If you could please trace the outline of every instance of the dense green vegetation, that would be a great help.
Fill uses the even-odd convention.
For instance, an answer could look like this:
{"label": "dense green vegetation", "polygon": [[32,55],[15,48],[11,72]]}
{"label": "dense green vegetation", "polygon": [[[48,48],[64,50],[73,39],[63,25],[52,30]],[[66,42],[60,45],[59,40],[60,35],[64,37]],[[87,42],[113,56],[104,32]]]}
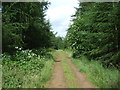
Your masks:
{"label": "dense green vegetation", "polygon": [[53,35],[53,34],[50,30],[50,26],[49,21],[45,19],[45,11],[48,7],[49,2],[36,2],[32,3],[28,2],[29,3],[12,2],[6,3],[8,2],[4,2],[3,4],[2,2],[3,8],[2,7],[3,17],[2,15],[3,23],[3,28],[2,26],[3,32],[3,52],[7,52],[12,53],[16,50],[15,47],[22,47],[24,49],[32,49],[43,48],[47,48],[51,46],[51,38]]}
{"label": "dense green vegetation", "polygon": [[119,70],[118,70],[115,68],[111,68],[107,69],[109,68],[104,68],[101,62],[100,61],[90,60],[92,61],[88,60],[88,58],[84,56],[82,56],[78,59],[73,58],[72,56],[72,52],[67,50],[66,52],[71,59],[74,64],[79,68],[80,72],[81,72],[85,73],[90,81],[98,88],[120,88],[120,79],[119,81],[120,74]]}
{"label": "dense green vegetation", "polygon": [[64,49],[64,41],[62,37],[59,36],[53,39],[54,41],[53,40],[54,46],[54,48],[57,49]]}
{"label": "dense green vegetation", "polygon": [[[41,2],[23,2],[25,3],[19,2],[3,2],[2,5],[2,31],[3,51],[2,58],[3,56],[3,66],[2,71],[3,69],[2,86],[4,88],[25,88],[23,87],[30,88],[36,88],[45,87],[46,82],[50,79],[51,73],[51,69],[53,64],[54,56],[54,50],[49,48],[51,48],[55,46],[55,42],[54,41],[56,37],[55,36],[51,30],[51,26],[48,20],[45,19],[45,12],[48,8],[49,2],[43,1]],[[1,64],[0,67],[1,69]]]}
{"label": "dense green vegetation", "polygon": [[76,64],[80,71],[81,72],[85,73],[88,77],[91,82],[96,86],[100,88],[120,88],[120,82],[119,78],[120,76],[120,72],[114,68],[115,69],[111,68],[113,69],[105,69],[100,62],[92,60],[91,62],[86,58],[82,56],[80,59],[72,59],[72,61]]}
{"label": "dense green vegetation", "polygon": [[73,17],[72,23],[73,22],[70,26],[68,30],[67,35],[65,39],[66,44],[68,47],[68,49],[70,49],[73,51],[71,59],[78,67],[80,70],[80,72],[84,72],[88,77],[91,82],[95,85],[100,88],[118,88],[120,85],[119,77],[120,73],[119,71],[120,65],[120,41],[119,36],[120,38],[120,3],[99,3],[101,2],[95,3],[91,3],[84,2],[80,3],[78,8],[76,8],[76,12],[75,15],[71,16]]}
{"label": "dense green vegetation", "polygon": [[46,9],[47,11],[48,5],[51,3],[47,2],[43,1],[44,2],[36,2],[32,3],[28,2],[24,3],[18,2],[6,2],[2,3],[3,8],[2,9],[2,17],[3,23],[2,21],[3,27],[2,25],[3,35],[3,53],[6,52],[10,53],[11,54],[15,52],[16,51],[15,47],[21,47],[23,49],[33,49],[46,48],[55,47],[56,49],[56,46],[59,47],[58,45],[61,39],[61,37],[56,37],[51,30],[51,26],[48,19],[47,21],[45,18],[46,14],[45,13]]}
{"label": "dense green vegetation", "polygon": [[46,82],[49,80],[52,74],[51,71],[52,73],[52,68],[54,57],[50,56],[54,54],[54,52],[49,52],[48,51],[47,56],[38,55],[32,52],[34,51],[30,50],[21,50],[23,51],[19,51],[14,55],[13,56],[4,54],[3,57],[3,68],[2,66],[3,72],[2,87],[5,88],[41,88],[45,87]]}
{"label": "dense green vegetation", "polygon": [[90,61],[91,59],[96,60],[101,62],[106,66],[112,66],[119,67],[120,65],[119,58],[120,60],[120,38],[119,40],[120,34],[120,3],[98,3],[92,3],[82,2],[84,3],[80,3],[78,8],[76,8],[76,13],[71,17],[74,17],[72,21],[73,21],[73,24],[71,24],[68,30],[66,41],[68,44],[71,49],[72,47],[73,53],[73,57],[81,57],[81,55],[86,55],[89,59]]}
{"label": "dense green vegetation", "polygon": [[[0,71],[3,66],[2,87],[5,88],[38,88],[45,87],[46,83],[50,78],[52,70],[52,66],[54,62],[55,54],[55,49],[65,49],[63,48],[71,49],[73,52],[71,59],[80,69],[80,71],[86,73],[93,84],[101,88],[105,87],[108,88],[119,87],[120,80],[118,82],[118,77],[120,64],[119,60],[120,58],[120,21],[120,3],[80,3],[78,8],[76,8],[76,13],[72,16],[73,18],[72,23],[69,28],[67,35],[65,39],[61,37],[56,37],[51,30],[51,25],[49,21],[45,18],[46,14],[45,13],[50,3],[44,0],[40,2],[3,2],[2,5],[2,49],[3,53],[2,55],[3,63],[0,62]],[[65,75],[68,79],[72,76],[75,82],[74,76],[65,60],[63,60],[63,67],[66,73]],[[73,86],[70,83],[69,87],[75,87],[73,82]]]}

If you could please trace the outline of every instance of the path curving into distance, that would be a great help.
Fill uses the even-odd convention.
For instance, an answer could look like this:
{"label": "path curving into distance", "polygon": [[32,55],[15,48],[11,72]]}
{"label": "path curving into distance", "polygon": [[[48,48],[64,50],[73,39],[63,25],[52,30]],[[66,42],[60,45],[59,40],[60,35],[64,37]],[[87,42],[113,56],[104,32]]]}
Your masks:
{"label": "path curving into distance", "polygon": [[65,52],[61,50],[57,50],[56,53],[57,55],[55,64],[53,70],[54,68],[53,73],[53,74],[50,81],[49,82],[48,88],[95,88],[95,87],[92,83],[88,81],[86,75],[82,74],[84,73],[79,72],[79,69],[72,63],[70,59]]}

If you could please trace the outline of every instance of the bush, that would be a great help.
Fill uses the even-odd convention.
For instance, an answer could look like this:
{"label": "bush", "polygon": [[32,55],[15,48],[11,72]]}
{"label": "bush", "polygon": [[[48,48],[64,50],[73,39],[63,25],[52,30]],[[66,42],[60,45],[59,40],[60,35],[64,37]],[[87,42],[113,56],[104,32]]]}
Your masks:
{"label": "bush", "polygon": [[[32,50],[22,50],[20,51],[16,51],[18,52],[14,55],[13,56],[5,54],[1,55],[3,56],[3,80],[2,84],[3,88],[25,88],[23,87],[30,88],[37,87],[41,88],[39,87],[44,87],[45,83],[49,80],[51,73],[51,68],[53,63],[53,59],[52,58],[48,59],[47,57],[35,54]],[[46,77],[48,79],[44,81],[42,78],[44,77],[43,71],[47,73],[48,73]],[[47,70],[48,68],[49,70],[49,71]]]}

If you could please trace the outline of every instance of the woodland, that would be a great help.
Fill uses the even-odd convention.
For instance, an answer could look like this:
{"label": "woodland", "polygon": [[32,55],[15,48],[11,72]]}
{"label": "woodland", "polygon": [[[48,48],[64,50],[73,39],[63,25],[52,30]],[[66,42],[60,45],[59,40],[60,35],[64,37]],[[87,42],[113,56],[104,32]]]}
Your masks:
{"label": "woodland", "polygon": [[[43,89],[48,80],[49,81],[52,74],[52,69],[56,56],[56,50],[62,50],[66,52],[69,51],[71,52],[71,57],[76,64],[83,61],[79,59],[84,56],[88,59],[87,63],[94,62],[99,62],[102,67],[103,65],[102,72],[104,68],[114,74],[110,75],[112,76],[106,74],[103,80],[100,76],[101,81],[95,86],[102,88],[106,87],[109,88],[118,88],[120,84],[119,77],[120,77],[119,73],[120,67],[120,14],[120,2],[111,2],[107,3],[99,2],[85,2],[79,3],[79,7],[76,8],[75,14],[71,16],[72,20],[67,31],[67,35],[64,37],[56,36],[52,30],[50,20],[45,19],[47,8],[48,10],[51,3],[47,1],[43,1],[41,2],[3,2],[2,5],[2,55],[1,53],[2,59],[2,63],[0,63],[0,70],[2,67],[2,84],[1,84],[3,88],[34,88],[38,87]],[[105,83],[111,82],[108,84],[104,84],[107,86],[99,85],[102,81]],[[98,82],[98,79],[96,82],[92,82],[94,83]],[[95,73],[100,73],[98,72],[92,72]],[[95,75],[90,75],[93,76]]]}

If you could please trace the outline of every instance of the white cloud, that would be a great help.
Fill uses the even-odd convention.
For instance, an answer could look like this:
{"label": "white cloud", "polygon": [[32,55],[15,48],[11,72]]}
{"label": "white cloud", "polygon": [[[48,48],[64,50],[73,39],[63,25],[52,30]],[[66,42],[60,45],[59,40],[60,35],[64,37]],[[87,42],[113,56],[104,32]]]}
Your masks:
{"label": "white cloud", "polygon": [[65,37],[65,36],[67,32],[66,31],[70,22],[71,16],[72,15],[75,13],[75,8],[73,8],[78,6],[78,0],[50,0],[48,1],[52,3],[51,4],[49,8],[46,13],[48,15],[46,17],[48,20],[49,18],[52,25],[53,30],[54,32],[58,32],[57,36],[61,36]]}

